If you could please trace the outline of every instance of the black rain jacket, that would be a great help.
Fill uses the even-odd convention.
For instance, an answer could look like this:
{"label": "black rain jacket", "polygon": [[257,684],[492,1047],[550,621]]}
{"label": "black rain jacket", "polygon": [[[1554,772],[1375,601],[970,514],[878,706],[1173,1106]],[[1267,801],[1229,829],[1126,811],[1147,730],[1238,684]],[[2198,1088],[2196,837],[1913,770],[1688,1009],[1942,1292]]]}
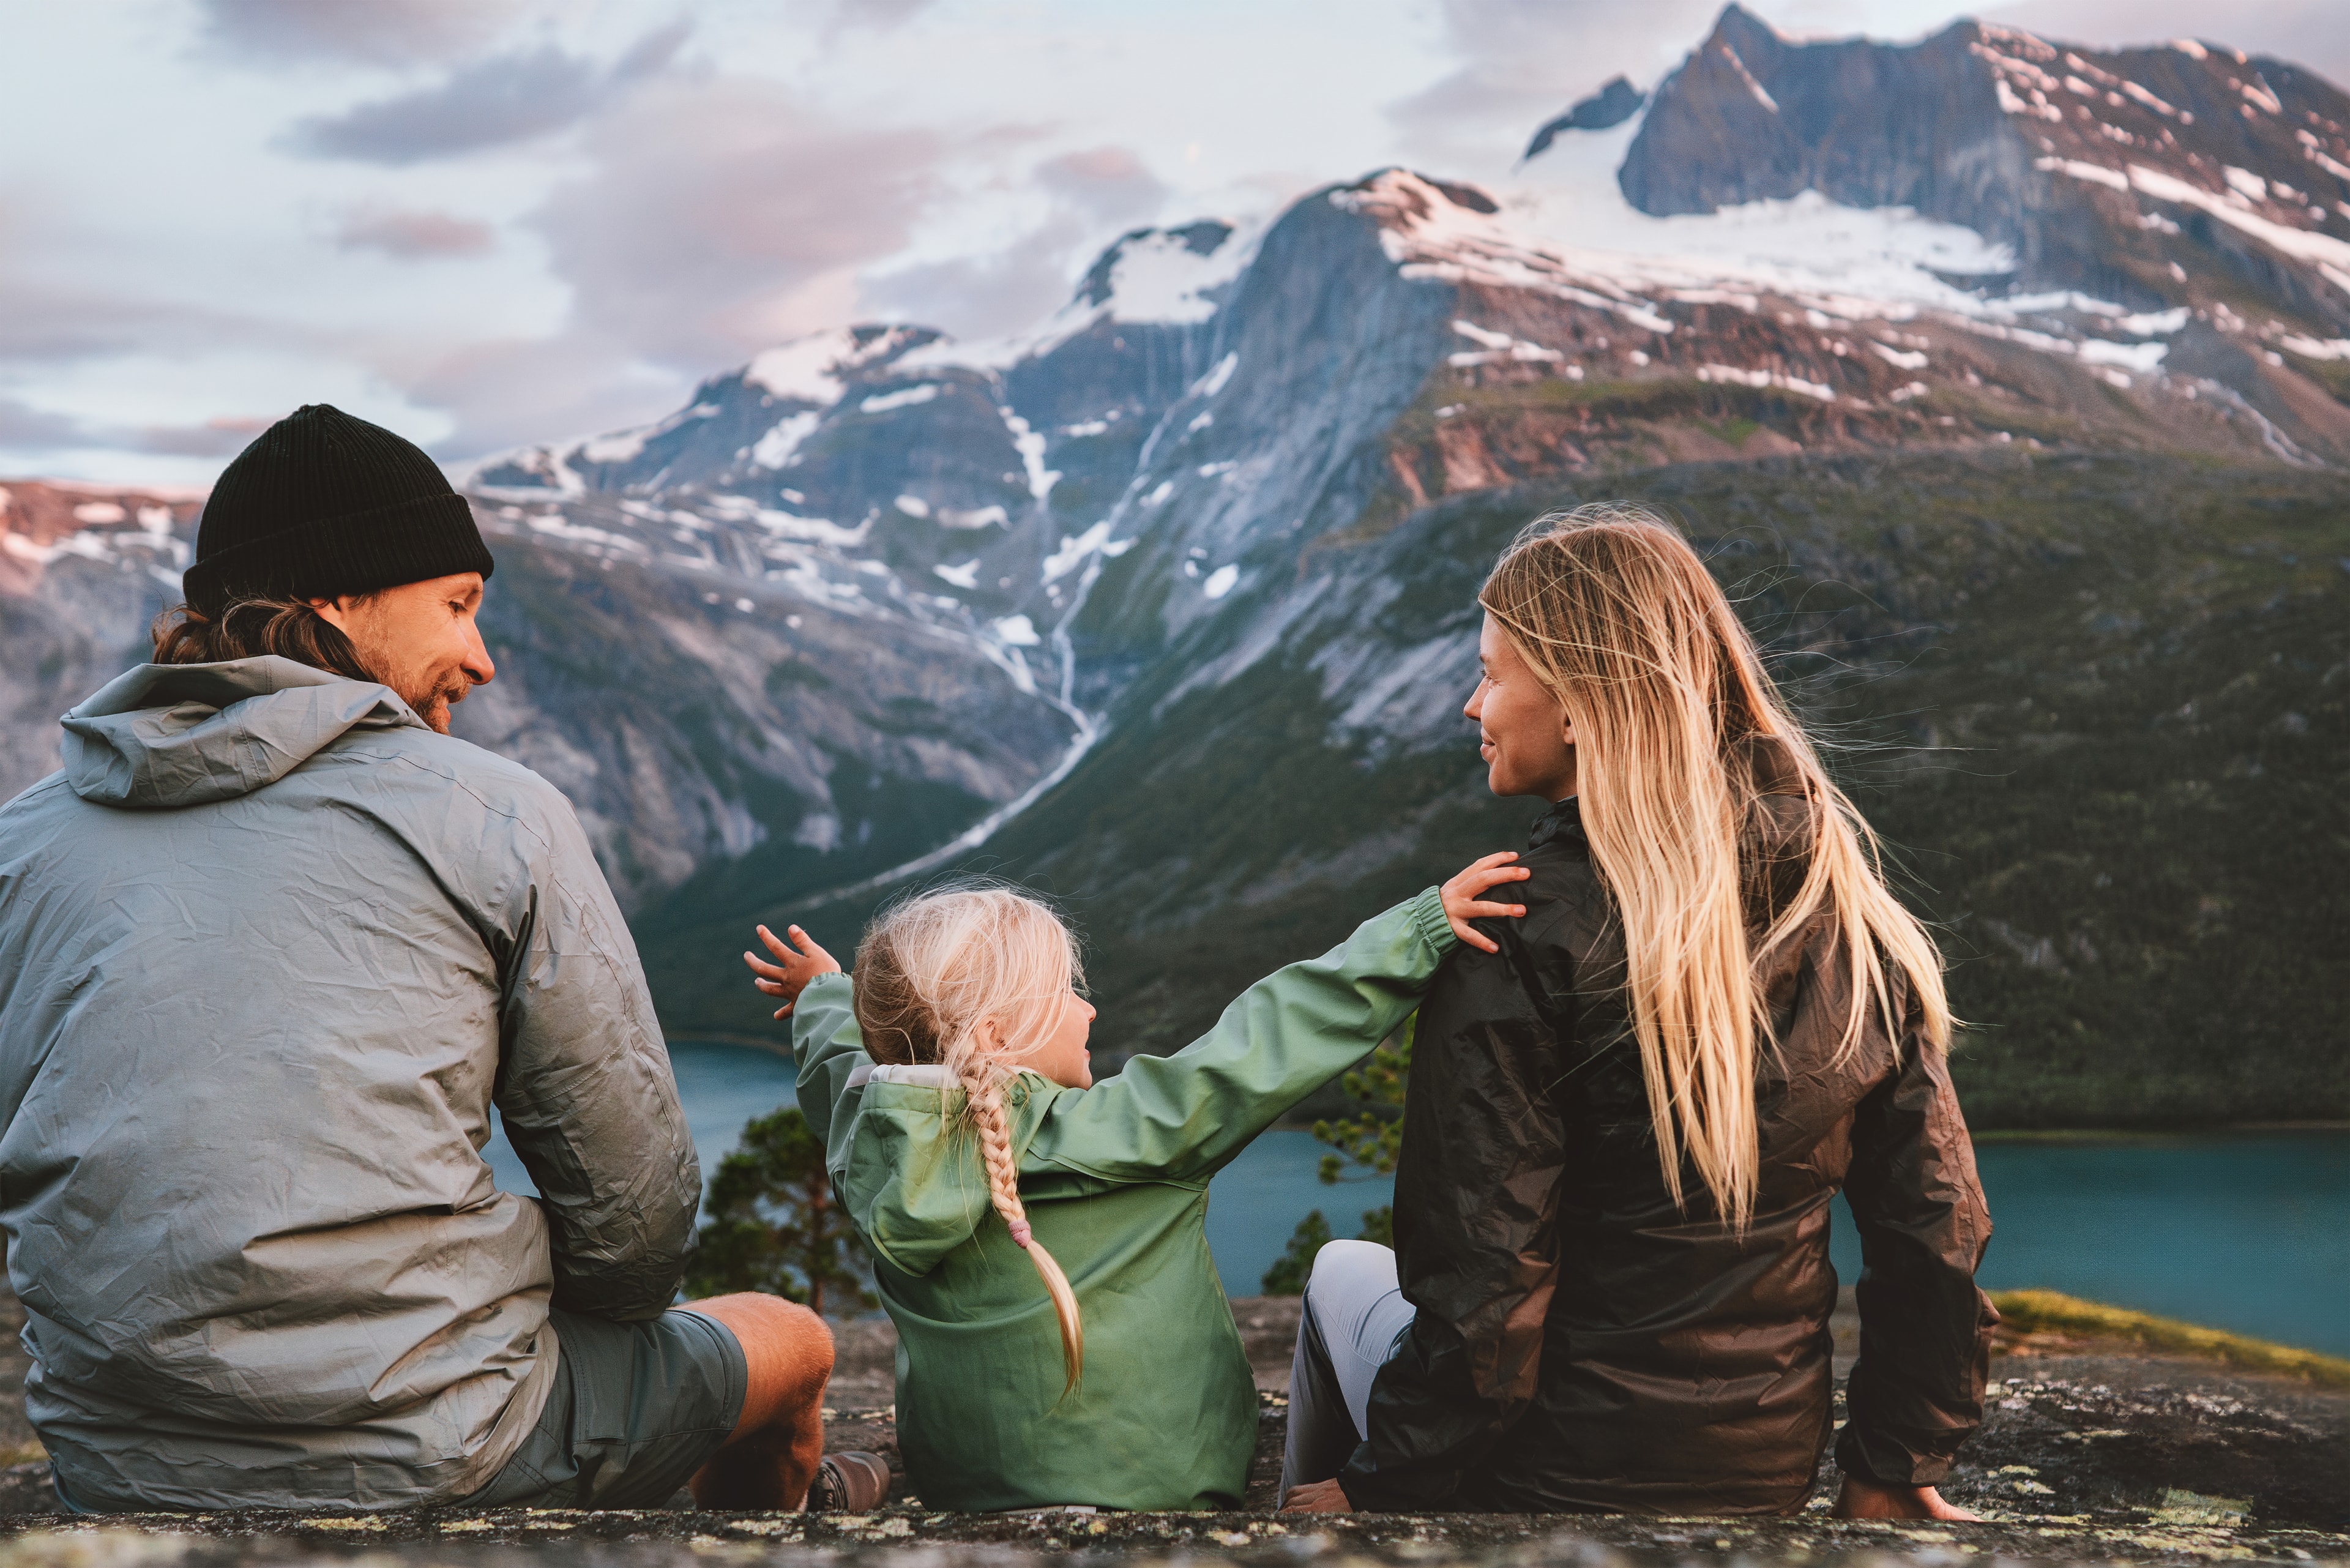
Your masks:
{"label": "black rain jacket", "polygon": [[[1991,1228],[1948,1069],[1909,1006],[1898,1042],[1873,1021],[1852,1060],[1834,1066],[1850,994],[1834,930],[1818,916],[1808,937],[1783,944],[1763,980],[1781,1049],[1762,1053],[1757,1085],[1761,1170],[1756,1211],[1742,1241],[1717,1218],[1701,1179],[1684,1162],[1685,1212],[1675,1207],[1662,1178],[1627,991],[1622,936],[1571,798],[1538,820],[1514,894],[1524,918],[1478,922],[1502,950],[1457,950],[1419,1012],[1394,1214],[1400,1284],[1418,1317],[1372,1387],[1366,1439],[1338,1479],[1359,1510],[1778,1514],[1804,1505],[1832,1429],[1830,1198],[1844,1188],[1864,1241],[1861,1349],[1835,1457],[1844,1470],[1892,1485],[1936,1484],[1980,1421],[1994,1311],[1972,1282]],[[1757,930],[1802,882],[1810,830],[1799,777],[1766,742],[1756,760],[1766,790],[1746,840],[1749,918]]]}

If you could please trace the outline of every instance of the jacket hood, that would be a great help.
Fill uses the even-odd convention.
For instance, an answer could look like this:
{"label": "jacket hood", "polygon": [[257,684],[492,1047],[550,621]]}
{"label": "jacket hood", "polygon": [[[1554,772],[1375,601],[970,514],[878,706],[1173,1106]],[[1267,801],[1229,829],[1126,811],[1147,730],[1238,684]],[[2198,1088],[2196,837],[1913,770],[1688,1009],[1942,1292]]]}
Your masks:
{"label": "jacket hood", "polygon": [[351,680],[281,657],[266,656],[219,663],[177,666],[145,664],[125,672],[62,717],[64,768],[71,789],[83,800],[131,809],[173,809],[244,795],[276,782],[352,729],[428,728],[389,687]]}
{"label": "jacket hood", "polygon": [[[999,1227],[975,1134],[963,1115],[964,1094],[942,1067],[859,1066],[848,1085],[858,1095],[845,1168],[833,1175],[853,1221],[870,1248],[904,1273],[923,1276],[989,1223]],[[1032,1139],[1055,1094],[1047,1080],[1024,1072],[1004,1085],[1015,1160]]]}

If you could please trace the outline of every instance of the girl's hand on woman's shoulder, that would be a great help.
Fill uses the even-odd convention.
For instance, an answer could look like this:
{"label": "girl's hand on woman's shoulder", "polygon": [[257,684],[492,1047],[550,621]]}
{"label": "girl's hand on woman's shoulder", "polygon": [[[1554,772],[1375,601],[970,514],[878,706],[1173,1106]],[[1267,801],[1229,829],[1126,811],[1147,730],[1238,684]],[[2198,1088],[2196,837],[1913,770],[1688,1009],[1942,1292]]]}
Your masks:
{"label": "girl's hand on woman's shoulder", "polygon": [[1461,941],[1489,953],[1498,951],[1498,945],[1468,924],[1473,919],[1523,917],[1524,906],[1485,901],[1482,896],[1497,885],[1530,878],[1532,870],[1508,863],[1517,860],[1517,852],[1500,852],[1479,858],[1440,888],[1443,909],[1455,934]]}
{"label": "girl's hand on woman's shoulder", "polygon": [[747,950],[742,956],[755,975],[755,987],[765,994],[785,999],[773,1016],[779,1021],[790,1014],[802,990],[819,974],[841,971],[842,966],[796,924],[786,928],[792,946],[778,939],[763,924],[756,928],[757,936],[779,961],[769,963]]}

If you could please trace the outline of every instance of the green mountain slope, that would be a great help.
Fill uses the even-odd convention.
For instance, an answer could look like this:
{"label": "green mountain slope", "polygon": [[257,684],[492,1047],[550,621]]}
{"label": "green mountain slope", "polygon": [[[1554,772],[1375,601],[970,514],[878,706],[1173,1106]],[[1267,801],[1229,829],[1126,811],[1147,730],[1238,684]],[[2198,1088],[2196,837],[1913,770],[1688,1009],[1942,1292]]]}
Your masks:
{"label": "green mountain slope", "polygon": [[[1470,723],[1441,721],[1467,694],[1482,573],[1512,533],[1541,510],[1607,495],[1644,499],[1678,517],[1714,563],[1806,710],[1841,742],[1838,768],[1898,854],[1915,904],[1942,929],[1957,1006],[1972,1023],[1957,1062],[1971,1116],[1981,1127],[2183,1123],[2350,1116],[2350,1035],[2344,1003],[2350,897],[2350,475],[2156,457],[1907,454],[1678,465],[1596,484],[1481,492],[1419,510],[1383,533],[1311,551],[1295,577],[1205,625],[1118,703],[1108,735],[1061,785],[958,867],[1014,877],[1057,895],[1086,929],[1107,1054],[1178,1048],[1247,982],[1483,851],[1517,845],[1533,806],[1487,797]],[[670,1027],[681,1033],[772,1031],[737,960],[752,919],[799,919],[845,955],[877,895],[823,905],[666,906],[638,923]],[[1269,649],[1221,649],[1220,627],[1284,625]]]}

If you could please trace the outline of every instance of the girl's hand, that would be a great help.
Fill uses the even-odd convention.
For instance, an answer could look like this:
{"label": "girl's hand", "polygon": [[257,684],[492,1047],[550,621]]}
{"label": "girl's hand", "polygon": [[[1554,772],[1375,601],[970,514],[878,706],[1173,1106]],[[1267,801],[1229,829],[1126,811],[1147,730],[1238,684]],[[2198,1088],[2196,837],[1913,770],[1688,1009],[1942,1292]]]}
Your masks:
{"label": "girl's hand", "polygon": [[781,1021],[792,1012],[798,995],[817,974],[840,971],[842,966],[823,948],[816,943],[795,924],[786,929],[795,946],[787,946],[762,924],[756,928],[757,935],[780,962],[769,963],[746,950],[743,958],[757,977],[754,984],[765,994],[785,999],[784,1005],[775,1011],[775,1018]]}
{"label": "girl's hand", "polygon": [[1482,901],[1482,895],[1496,885],[1530,878],[1532,870],[1506,864],[1517,858],[1516,852],[1501,852],[1481,857],[1440,888],[1443,909],[1455,934],[1463,942],[1488,952],[1497,952],[1498,945],[1466,923],[1476,918],[1514,918],[1525,915],[1524,906]]}

